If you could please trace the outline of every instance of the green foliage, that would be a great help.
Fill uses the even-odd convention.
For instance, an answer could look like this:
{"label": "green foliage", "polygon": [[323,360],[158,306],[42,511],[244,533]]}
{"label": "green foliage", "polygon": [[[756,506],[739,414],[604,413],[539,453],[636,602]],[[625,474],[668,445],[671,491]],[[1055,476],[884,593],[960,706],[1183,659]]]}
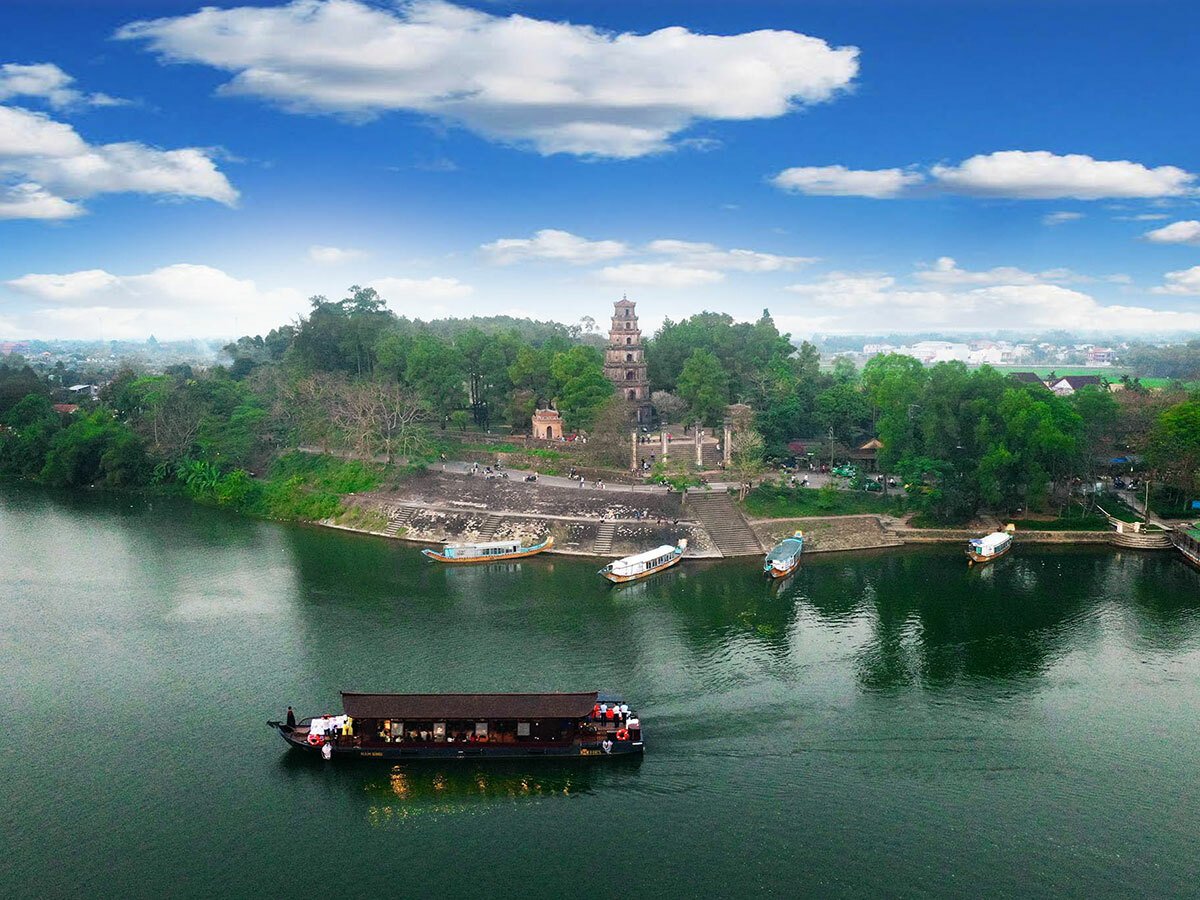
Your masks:
{"label": "green foliage", "polygon": [[97,410],[91,413],[78,415],[70,425],[55,434],[49,444],[39,478],[50,486],[79,487],[95,484],[113,487],[123,487],[144,483],[149,471],[149,462],[139,440],[126,425],[115,420],[109,411]]}
{"label": "green foliage", "polygon": [[551,370],[557,397],[557,406],[569,431],[590,430],[600,410],[615,391],[612,384],[603,374],[603,354],[595,348],[580,345],[556,354],[551,361]]}
{"label": "green foliage", "polygon": [[828,485],[816,489],[765,483],[757,486],[747,494],[744,503],[745,513],[754,518],[794,518],[862,514],[901,514],[904,509],[903,499],[858,491],[844,491]]}
{"label": "green foliage", "polygon": [[722,420],[725,408],[728,404],[728,380],[720,360],[713,352],[703,349],[695,349],[688,358],[678,378],[677,389],[680,397],[688,403],[692,417],[709,425],[716,425]]}

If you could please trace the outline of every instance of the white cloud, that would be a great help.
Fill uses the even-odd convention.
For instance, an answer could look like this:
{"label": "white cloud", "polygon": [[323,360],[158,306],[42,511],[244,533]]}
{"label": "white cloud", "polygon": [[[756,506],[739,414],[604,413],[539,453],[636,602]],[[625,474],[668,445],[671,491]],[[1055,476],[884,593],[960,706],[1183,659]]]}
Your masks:
{"label": "white cloud", "polygon": [[[910,290],[898,287],[896,279],[888,275],[832,273],[821,281],[792,285],[785,289],[803,298],[803,305],[774,316],[782,328],[853,332],[877,329],[881,316],[893,316],[907,331],[924,330],[976,331],[1005,329],[1065,329],[1076,331],[1162,332],[1200,329],[1200,312],[1178,312],[1138,306],[1105,305],[1083,292],[1052,284],[1002,284],[963,290]],[[1200,267],[1195,268],[1193,277],[1200,294]]]}
{"label": "white cloud", "polygon": [[1156,221],[1170,218],[1169,214],[1161,213],[1146,213],[1127,216],[1117,216],[1113,218],[1120,221]]}
{"label": "white cloud", "polygon": [[565,153],[625,158],[666,150],[678,133],[697,120],[741,120],[780,117],[800,105],[828,101],[850,84],[858,70],[857,47],[831,48],[825,41],[790,31],[766,30],[727,36],[699,34],[674,26],[646,34],[614,34],[585,25],[539,20],[520,15],[498,16],[436,0],[415,0],[387,9],[352,0],[296,0],[279,7],[204,8],[190,15],[131,23],[117,31],[117,38],[143,41],[166,61],[203,63],[234,74],[221,92],[262,97],[290,111],[340,114],[361,120],[392,110],[414,111],[455,122],[491,139],[531,145],[543,154]]}
{"label": "white cloud", "polygon": [[207,151],[197,148],[161,150],[131,141],[90,146],[71,126],[21,108],[0,106],[0,179],[10,180],[7,218],[15,218],[22,208],[32,213],[31,218],[64,218],[81,214],[82,208],[68,201],[102,193],[126,192],[210,199],[232,206],[239,194],[217,168]]}
{"label": "white cloud", "polygon": [[1141,164],[1124,160],[1102,161],[1083,154],[1058,155],[1045,151],[1001,151],[974,156],[955,166],[935,165],[929,170],[940,186],[952,192],[974,195],[1026,199],[1064,199],[1093,200],[1107,198],[1149,198],[1184,195],[1192,191],[1196,176],[1174,166],[1147,167]]}
{"label": "white cloud", "polygon": [[920,173],[898,168],[874,170],[852,170],[840,165],[810,167],[794,167],[783,170],[771,179],[771,183],[783,190],[810,195],[827,196],[858,196],[879,199],[894,198],[910,187],[922,182],[925,178]]}
{"label": "white cloud", "polygon": [[53,63],[43,63],[26,65],[7,63],[0,66],[0,101],[16,97],[35,97],[43,99],[53,108],[62,109],[79,105],[106,106],[122,105],[127,102],[102,93],[85,94],[73,87],[74,78]]}
{"label": "white cloud", "polygon": [[36,183],[20,183],[9,186],[0,186],[0,219],[39,219],[50,220],[71,218],[82,214],[84,210],[80,206],[50,193]]}
{"label": "white cloud", "polygon": [[368,285],[378,291],[398,311],[402,305],[463,299],[474,293],[474,287],[451,277],[434,277],[423,279],[396,277],[385,277],[370,281]]}
{"label": "white cloud", "polygon": [[591,241],[566,231],[551,229],[541,229],[531,238],[503,238],[481,246],[481,250],[496,264],[504,265],[531,260],[548,260],[578,265],[596,263],[625,255],[629,252],[626,244],[611,240]]}
{"label": "white cloud", "polygon": [[1200,244],[1200,221],[1194,220],[1184,220],[1175,222],[1163,227],[1146,232],[1144,236],[1147,240],[1157,243],[1175,243]]}
{"label": "white cloud", "polygon": [[816,261],[814,257],[785,256],[744,249],[722,249],[712,244],[669,239],[651,241],[646,248],[650,253],[675,257],[675,262],[682,265],[699,268],[748,272],[767,272],[787,270]]}
{"label": "white cloud", "polygon": [[698,287],[717,283],[724,280],[724,274],[714,270],[676,265],[672,263],[629,263],[620,265],[605,267],[595,274],[598,279],[606,283],[627,286],[642,286],[675,289]]}
{"label": "white cloud", "polygon": [[[1196,194],[1196,175],[1174,166],[1149,167],[1125,160],[1104,161],[1080,154],[1058,155],[1045,151],[1002,151],[974,156],[956,165],[939,164],[928,168],[929,182],[924,174],[913,169],[851,170],[839,165],[787,168],[771,179],[776,188],[810,195],[857,196],[885,199],[911,195],[916,187],[925,183],[924,194],[938,191],[972,196],[1023,199],[1047,199],[1162,198]],[[1051,213],[1045,224],[1056,224],[1080,217],[1072,213]]]}
{"label": "white cloud", "polygon": [[1167,272],[1164,277],[1165,285],[1153,288],[1153,292],[1159,294],[1186,295],[1200,295],[1200,266],[1194,266],[1189,269]]}
{"label": "white cloud", "polygon": [[952,257],[939,257],[932,266],[920,269],[913,276],[921,281],[941,285],[998,285],[1005,284],[1012,285],[1088,281],[1093,280],[1064,268],[1057,268],[1035,273],[1009,266],[1002,266],[982,271],[971,271],[960,268]]}
{"label": "white cloud", "polygon": [[365,258],[367,254],[361,250],[350,248],[341,248],[329,246],[313,245],[308,250],[309,259],[322,265],[334,265]]}
{"label": "white cloud", "polygon": [[144,274],[118,275],[99,269],[60,274],[29,274],[5,282],[6,287],[25,299],[21,304],[9,303],[5,312],[18,331],[44,337],[143,338],[152,333],[161,338],[227,336],[237,333],[264,333],[304,311],[306,304],[303,293],[289,289],[262,290],[251,280],[238,279],[218,269],[203,265],[173,264]]}
{"label": "white cloud", "polygon": [[1055,226],[1082,219],[1085,216],[1081,213],[1072,211],[1059,211],[1045,214],[1041,220],[1044,225],[1051,226]]}

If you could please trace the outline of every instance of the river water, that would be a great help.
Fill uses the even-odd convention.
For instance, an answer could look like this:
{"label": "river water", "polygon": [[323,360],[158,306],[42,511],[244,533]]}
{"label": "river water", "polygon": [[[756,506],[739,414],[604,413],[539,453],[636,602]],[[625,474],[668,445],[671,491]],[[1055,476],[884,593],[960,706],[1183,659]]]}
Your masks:
{"label": "river water", "polygon": [[[65,496],[9,488],[0,494],[0,782],[6,798],[0,876],[22,896],[242,896],[286,890],[366,896],[883,896],[937,897],[1197,895],[1200,842],[1200,576],[1172,554],[1024,548],[989,567],[968,569],[958,548],[810,557],[788,584],[764,584],[756,560],[685,564],[648,582],[614,589],[596,575],[597,561],[550,557],[485,568],[444,568],[425,561],[411,545],[332,531],[244,520],[184,503],[113,496]],[[295,756],[264,723],[292,703],[302,715],[337,709],[338,690],[617,690],[642,712],[648,746],[645,760],[507,763],[336,764]]]}

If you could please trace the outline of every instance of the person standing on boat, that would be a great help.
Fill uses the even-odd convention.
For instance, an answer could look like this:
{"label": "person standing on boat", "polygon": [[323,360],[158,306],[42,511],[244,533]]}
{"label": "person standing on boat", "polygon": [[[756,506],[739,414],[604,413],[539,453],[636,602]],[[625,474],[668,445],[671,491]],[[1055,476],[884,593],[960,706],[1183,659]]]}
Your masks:
{"label": "person standing on boat", "polygon": [[289,727],[294,728],[296,724],[296,720],[294,711],[292,707],[288,705],[286,715],[286,725]]}

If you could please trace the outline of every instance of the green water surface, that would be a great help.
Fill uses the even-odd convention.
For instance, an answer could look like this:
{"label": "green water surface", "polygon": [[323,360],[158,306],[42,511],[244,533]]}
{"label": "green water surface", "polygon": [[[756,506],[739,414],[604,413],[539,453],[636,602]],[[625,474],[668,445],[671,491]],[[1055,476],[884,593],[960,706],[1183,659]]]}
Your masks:
{"label": "green water surface", "polygon": [[[993,566],[969,569],[959,548],[811,557],[784,585],[764,583],[756,560],[685,564],[647,582],[614,589],[596,575],[597,561],[550,557],[487,567],[448,568],[425,561],[412,545],[324,530],[251,521],[182,503],[126,497],[64,496],[11,488],[0,494],[0,786],[5,798],[0,877],[17,896],[254,896],[283,890],[359,897],[1026,896],[1197,896],[1200,871],[1200,576],[1172,554],[1020,547]],[[325,763],[292,753],[264,723],[292,703],[302,715],[336,710],[339,690],[618,690],[640,711],[648,739],[645,760],[405,765]]]}

